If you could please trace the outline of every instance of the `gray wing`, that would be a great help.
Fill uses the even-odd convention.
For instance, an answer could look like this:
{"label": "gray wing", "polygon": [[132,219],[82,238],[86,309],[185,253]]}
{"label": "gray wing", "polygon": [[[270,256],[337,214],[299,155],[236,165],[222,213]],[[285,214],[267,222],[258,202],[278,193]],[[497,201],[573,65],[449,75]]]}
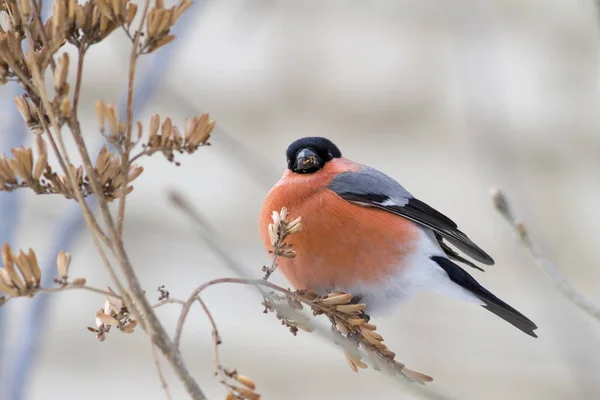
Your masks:
{"label": "gray wing", "polygon": [[449,258],[462,262],[476,268],[473,264],[463,258],[442,242],[442,238],[447,240],[463,252],[475,260],[487,265],[494,265],[494,260],[457,228],[457,224],[447,217],[423,202],[413,197],[408,191],[392,178],[373,168],[362,166],[362,170],[358,172],[346,172],[339,175],[329,184],[329,188],[345,200],[365,206],[379,208],[414,221],[433,230],[440,245]]}

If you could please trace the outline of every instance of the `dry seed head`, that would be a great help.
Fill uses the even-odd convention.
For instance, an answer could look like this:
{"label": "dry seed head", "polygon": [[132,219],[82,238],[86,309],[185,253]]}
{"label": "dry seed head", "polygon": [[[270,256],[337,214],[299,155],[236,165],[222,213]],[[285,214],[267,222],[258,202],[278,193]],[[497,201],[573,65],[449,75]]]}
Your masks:
{"label": "dry seed head", "polygon": [[364,323],[366,324],[361,325],[361,329],[362,328],[369,330],[374,331],[377,329],[377,326],[369,323]]}
{"label": "dry seed head", "polygon": [[57,92],[62,93],[65,85],[68,73],[69,63],[69,57],[68,53],[63,53],[63,55],[59,58],[57,67],[55,73],[55,88]]}
{"label": "dry seed head", "polygon": [[106,106],[101,100],[97,100],[95,104],[96,118],[97,116],[98,125],[101,132],[105,132],[106,107]]}
{"label": "dry seed head", "polygon": [[2,179],[10,183],[15,183],[17,182],[15,174],[10,165],[9,162],[3,154],[0,154],[0,174],[2,175]]}
{"label": "dry seed head", "polygon": [[118,114],[115,106],[111,104],[112,105],[107,105],[105,109],[107,118],[111,129],[114,134],[118,133],[118,123],[119,119],[118,118]]}
{"label": "dry seed head", "polygon": [[362,303],[358,304],[348,304],[336,306],[336,310],[345,313],[351,314],[355,314],[359,313],[365,309],[366,305]]}
{"label": "dry seed head", "polygon": [[31,288],[35,286],[35,278],[27,255],[21,250],[15,257],[15,263],[22,277],[25,282],[26,287]]}
{"label": "dry seed head", "polygon": [[246,376],[238,374],[234,375],[234,379],[248,388],[252,390],[256,388],[254,381],[250,378]]}
{"label": "dry seed head", "polygon": [[137,325],[137,321],[131,321],[123,326],[119,329],[124,333],[130,334],[135,332],[134,331]]}
{"label": "dry seed head", "polygon": [[133,19],[134,19],[137,12],[137,5],[133,3],[129,3],[131,4],[128,4],[126,21],[125,21],[128,25],[132,23]]}
{"label": "dry seed head", "polygon": [[67,97],[63,97],[61,101],[60,110],[61,117],[65,120],[68,116],[71,108],[69,99]]}
{"label": "dry seed head", "polygon": [[86,282],[87,282],[85,278],[75,278],[71,283],[71,285],[77,287],[81,287],[85,286]]}
{"label": "dry seed head", "polygon": [[36,134],[35,136],[36,150],[38,156],[47,154],[47,151],[46,144],[41,134]]}
{"label": "dry seed head", "polygon": [[69,267],[71,260],[71,256],[70,254],[66,252],[61,250],[58,255],[57,258],[57,270],[59,275],[62,279],[67,280],[68,278],[68,273]]}
{"label": "dry seed head", "polygon": [[342,305],[346,304],[352,300],[352,294],[346,293],[342,294],[336,294],[332,296],[328,295],[326,298],[322,299],[321,304],[326,305]]}
{"label": "dry seed head", "polygon": [[133,181],[142,174],[143,171],[143,167],[142,166],[138,166],[134,164],[135,165],[132,165],[129,171],[128,179],[128,183]]}
{"label": "dry seed head", "polygon": [[41,282],[41,270],[34,251],[30,248],[28,252],[28,256],[31,268],[32,273],[34,278],[34,286],[38,288]]}
{"label": "dry seed head", "polygon": [[16,3],[18,4],[17,8],[20,13],[24,18],[23,19],[25,22],[31,15],[31,13],[32,9],[29,0],[20,0]]}
{"label": "dry seed head", "polygon": [[16,287],[20,293],[24,293],[26,289],[26,285],[19,276],[14,266],[14,261],[15,257],[10,248],[9,244],[4,244],[2,250],[2,255],[4,266],[7,272],[12,285]]}
{"label": "dry seed head", "polygon": [[278,241],[277,229],[271,222],[268,226],[268,231],[270,239],[271,245],[274,246]]}
{"label": "dry seed head", "polygon": [[37,181],[40,179],[43,173],[47,166],[47,158],[46,154],[41,154],[36,161],[33,173],[33,179]]}
{"label": "dry seed head", "polygon": [[300,232],[302,229],[301,217],[297,217],[287,225],[286,229],[287,233],[291,235]]}
{"label": "dry seed head", "polygon": [[175,35],[170,34],[165,36],[154,44],[149,48],[148,53],[151,53],[162,47],[166,45],[175,39]]}
{"label": "dry seed head", "polygon": [[364,319],[360,318],[353,318],[346,321],[351,325],[356,326],[360,326],[366,323],[366,322]]}
{"label": "dry seed head", "polygon": [[242,397],[242,398],[250,400],[259,400],[261,396],[257,393],[251,390],[244,387],[238,386],[233,386],[233,389],[239,393]]}
{"label": "dry seed head", "polygon": [[31,110],[30,108],[27,100],[25,94],[22,94],[24,95],[14,97],[14,99],[17,109],[22,117],[26,123],[29,123],[32,119]]}
{"label": "dry seed head", "polygon": [[115,326],[119,326],[120,324],[119,320],[107,314],[105,314],[103,310],[101,310],[96,313],[96,317],[102,324],[106,325]]}
{"label": "dry seed head", "polygon": [[172,131],[172,122],[170,118],[166,118],[162,126],[161,139],[161,145],[163,146],[168,142],[166,141],[170,138]]}
{"label": "dry seed head", "polygon": [[150,121],[149,130],[149,140],[151,143],[153,139],[157,136],[160,123],[160,117],[156,114],[151,117]]}
{"label": "dry seed head", "polygon": [[[280,213],[276,211],[274,211],[272,212],[272,216],[273,224],[274,228],[278,228],[281,222],[282,218]],[[285,208],[281,210],[283,211]]]}
{"label": "dry seed head", "polygon": [[14,286],[6,269],[4,268],[0,268],[0,292],[13,296],[18,296],[19,294],[18,290]]}

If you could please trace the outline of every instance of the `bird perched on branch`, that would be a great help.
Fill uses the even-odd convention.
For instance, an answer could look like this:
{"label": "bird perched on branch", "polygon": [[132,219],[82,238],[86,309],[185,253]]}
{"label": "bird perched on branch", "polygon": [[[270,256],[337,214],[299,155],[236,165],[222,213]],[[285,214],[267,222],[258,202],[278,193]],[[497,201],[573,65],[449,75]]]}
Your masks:
{"label": "bird perched on branch", "polygon": [[295,258],[279,258],[278,263],[279,270],[296,289],[304,289],[323,295],[333,291],[350,293],[367,306],[368,314],[389,310],[425,289],[478,304],[534,338],[536,324],[483,287],[454,261],[479,269],[476,265],[451,248],[446,241],[475,261],[488,265],[494,265],[493,259],[462,232],[452,220],[416,198],[392,178],[373,168],[356,163],[343,157],[337,146],[326,138],[306,137],[293,142],[287,149],[287,170],[268,194],[260,211],[260,233],[267,249],[272,247],[267,227],[273,211],[286,207],[291,218],[302,217],[303,230],[287,239],[296,252]]}

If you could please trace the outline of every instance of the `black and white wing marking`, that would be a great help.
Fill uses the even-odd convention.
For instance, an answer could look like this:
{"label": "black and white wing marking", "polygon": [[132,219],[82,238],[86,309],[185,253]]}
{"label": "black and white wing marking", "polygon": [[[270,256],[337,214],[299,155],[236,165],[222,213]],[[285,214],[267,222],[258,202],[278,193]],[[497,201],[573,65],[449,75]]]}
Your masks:
{"label": "black and white wing marking", "polygon": [[468,265],[477,268],[474,264],[463,258],[446,245],[442,239],[446,239],[460,250],[475,260],[487,265],[493,265],[494,261],[490,256],[458,229],[457,224],[447,217],[423,202],[413,197],[408,191],[392,178],[375,169],[364,166],[360,172],[346,172],[339,175],[329,184],[329,188],[345,200],[366,206],[379,208],[414,221],[433,230],[440,245],[448,257],[460,262],[464,262]]}

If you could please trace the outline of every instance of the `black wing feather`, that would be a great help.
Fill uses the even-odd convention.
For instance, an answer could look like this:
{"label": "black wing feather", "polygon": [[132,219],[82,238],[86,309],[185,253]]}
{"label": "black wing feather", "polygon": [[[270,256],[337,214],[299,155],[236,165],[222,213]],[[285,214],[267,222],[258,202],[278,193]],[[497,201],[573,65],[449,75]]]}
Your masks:
{"label": "black wing feather", "polygon": [[474,278],[461,268],[445,258],[435,256],[430,258],[443,268],[453,282],[467,290],[484,302],[484,308],[508,322],[528,335],[533,337],[537,337],[534,331],[538,328],[536,324],[521,313],[497,297],[477,282]]}
{"label": "black wing feather", "polygon": [[[423,202],[413,197],[409,199],[407,203],[401,206],[397,205],[384,205],[386,200],[390,200],[387,196],[373,193],[356,193],[344,192],[337,195],[348,201],[354,202],[382,209],[401,216],[423,225],[433,230],[449,241],[459,249],[477,261],[487,265],[494,265],[494,259],[467,237],[468,236],[459,230],[456,223],[449,218]],[[467,261],[462,258],[460,261]],[[453,256],[458,254],[452,253]],[[445,244],[444,247],[448,248]]]}

